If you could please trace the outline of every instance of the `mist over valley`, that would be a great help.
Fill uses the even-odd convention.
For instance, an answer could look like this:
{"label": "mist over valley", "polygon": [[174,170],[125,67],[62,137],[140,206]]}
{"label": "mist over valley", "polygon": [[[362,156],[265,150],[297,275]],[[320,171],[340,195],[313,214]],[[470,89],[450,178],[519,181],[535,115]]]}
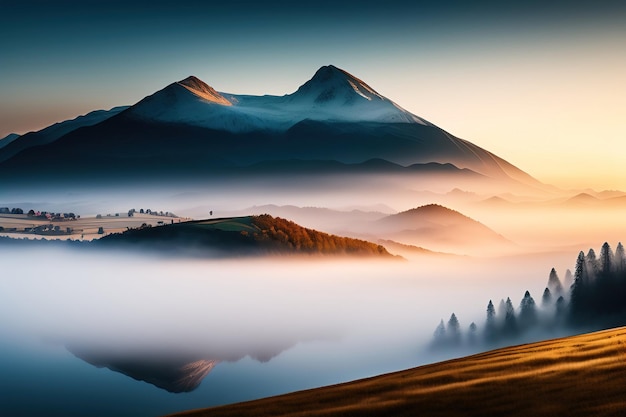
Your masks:
{"label": "mist over valley", "polygon": [[[0,405],[2,415],[153,416],[242,401],[364,378],[501,347],[625,324],[622,309],[596,311],[615,290],[623,291],[623,248],[619,244],[626,229],[626,192],[560,188],[544,183],[486,149],[459,138],[394,103],[355,76],[333,65],[322,67],[293,93],[282,96],[258,96],[221,92],[193,76],[172,83],[132,105],[94,112],[30,133],[4,139],[0,148],[0,246],[3,273],[0,277],[0,347],[7,369],[1,382],[7,397]],[[602,248],[601,262],[589,254],[577,260],[575,255],[589,247]],[[587,286],[583,292],[573,284],[584,279]],[[616,251],[603,248],[604,242],[615,242]],[[519,319],[519,327],[509,328],[511,317]]]}

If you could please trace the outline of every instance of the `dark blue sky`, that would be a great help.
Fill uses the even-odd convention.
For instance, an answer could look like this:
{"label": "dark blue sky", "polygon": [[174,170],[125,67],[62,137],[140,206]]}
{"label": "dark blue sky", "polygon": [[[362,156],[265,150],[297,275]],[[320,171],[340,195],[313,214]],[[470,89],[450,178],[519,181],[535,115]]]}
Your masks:
{"label": "dark blue sky", "polygon": [[[400,105],[462,137],[490,146],[502,132],[474,127],[475,118],[506,109],[497,101],[525,103],[546,98],[524,96],[537,85],[544,90],[557,86],[553,96],[576,86],[587,86],[578,94],[584,102],[592,102],[590,84],[602,79],[608,84],[593,87],[610,95],[619,92],[625,65],[623,53],[626,36],[626,2],[527,1],[513,6],[503,2],[327,1],[304,2],[282,1],[232,1],[217,5],[202,1],[22,1],[0,0],[0,138],[10,132],[24,133],[93,110],[134,103],[170,83],[194,74],[221,92],[282,95],[293,92],[322,65],[333,64],[351,72]],[[484,114],[469,114],[468,109],[483,109]],[[511,108],[509,115],[519,114],[519,109]],[[614,102],[610,100],[596,105],[607,106]]]}

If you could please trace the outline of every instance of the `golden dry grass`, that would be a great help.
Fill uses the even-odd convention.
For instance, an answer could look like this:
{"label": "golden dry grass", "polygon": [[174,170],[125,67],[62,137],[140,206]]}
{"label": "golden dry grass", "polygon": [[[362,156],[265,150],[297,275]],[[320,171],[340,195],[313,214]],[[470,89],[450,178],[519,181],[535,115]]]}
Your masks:
{"label": "golden dry grass", "polygon": [[239,416],[420,416],[486,416],[490,415],[521,416],[626,416],[626,327],[594,333],[501,349],[471,356],[353,382],[248,402],[181,413],[175,416],[212,417]]}

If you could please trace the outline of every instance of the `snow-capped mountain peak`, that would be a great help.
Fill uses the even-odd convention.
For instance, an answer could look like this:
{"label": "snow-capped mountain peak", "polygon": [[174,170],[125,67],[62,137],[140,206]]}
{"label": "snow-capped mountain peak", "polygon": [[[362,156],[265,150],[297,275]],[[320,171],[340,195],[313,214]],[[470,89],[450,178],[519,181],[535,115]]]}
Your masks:
{"label": "snow-capped mountain peak", "polygon": [[430,124],[400,107],[380,94],[360,79],[337,67],[331,65],[320,68],[311,79],[301,86],[296,92],[283,96],[260,96],[240,95],[218,92],[198,78],[192,76],[172,84],[141,101],[131,108],[127,115],[171,123],[180,123],[233,132],[247,132],[257,130],[285,131],[303,120],[310,120],[334,122],[416,123],[424,125]]}
{"label": "snow-capped mountain peak", "polygon": [[415,123],[429,125],[426,121],[402,108],[379,93],[363,81],[344,70],[329,64],[317,70],[313,77],[292,94],[285,96],[287,103],[295,109],[305,110],[311,114],[310,119],[323,120],[356,121],[369,121],[387,123]]}
{"label": "snow-capped mountain peak", "polygon": [[364,82],[345,71],[332,65],[328,65],[320,68],[311,79],[301,86],[292,96],[292,98],[303,99],[309,99],[316,103],[320,104],[331,101],[337,100],[345,104],[349,104],[355,100],[384,100],[384,97],[378,93]]}

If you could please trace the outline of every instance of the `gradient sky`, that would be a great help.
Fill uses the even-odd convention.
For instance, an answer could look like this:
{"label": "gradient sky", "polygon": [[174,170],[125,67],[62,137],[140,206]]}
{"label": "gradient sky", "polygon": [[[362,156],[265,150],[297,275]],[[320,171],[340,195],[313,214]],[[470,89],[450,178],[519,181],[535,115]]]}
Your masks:
{"label": "gradient sky", "polygon": [[321,0],[313,2],[275,1],[231,1],[217,6],[201,1],[20,1],[0,0],[0,138],[11,132],[23,133],[94,110],[134,103],[170,83],[194,74],[221,92],[282,95],[293,92],[322,65],[333,64],[364,80],[381,94],[457,136],[472,141],[517,165],[542,181],[565,187],[626,188],[626,2],[527,1],[515,6],[501,2],[463,2],[373,1],[345,2]]}

